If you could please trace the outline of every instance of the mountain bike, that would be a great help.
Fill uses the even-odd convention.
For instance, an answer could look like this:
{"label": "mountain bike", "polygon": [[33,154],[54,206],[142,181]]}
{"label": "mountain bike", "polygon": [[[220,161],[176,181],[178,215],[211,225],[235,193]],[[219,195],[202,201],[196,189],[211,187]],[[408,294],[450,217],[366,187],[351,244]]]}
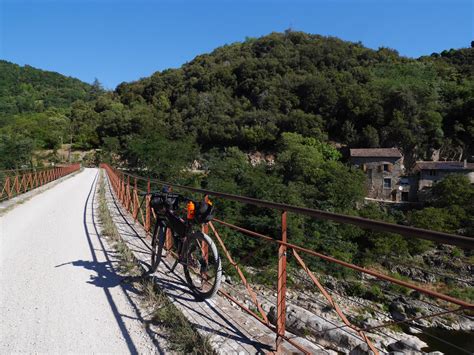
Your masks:
{"label": "mountain bike", "polygon": [[[156,221],[153,231],[150,269],[148,273],[153,274],[157,269],[162,259],[166,240],[167,228],[171,235],[176,257],[175,261],[169,272],[173,272],[178,264],[182,264],[187,284],[198,299],[207,299],[213,297],[217,292],[220,286],[222,274],[221,260],[215,244],[211,238],[201,230],[202,225],[212,220],[213,206],[207,195],[201,203],[188,199],[179,194],[169,192],[166,188],[162,192],[150,192],[150,205],[156,216]],[[187,203],[183,214],[181,207],[183,202]]]}

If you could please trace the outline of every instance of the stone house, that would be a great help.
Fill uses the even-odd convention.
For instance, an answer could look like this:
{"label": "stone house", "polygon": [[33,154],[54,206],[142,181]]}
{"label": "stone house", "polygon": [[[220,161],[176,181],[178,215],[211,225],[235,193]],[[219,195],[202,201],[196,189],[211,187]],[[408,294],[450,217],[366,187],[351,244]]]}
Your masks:
{"label": "stone house", "polygon": [[362,169],[366,173],[367,179],[368,197],[373,199],[391,201],[395,202],[412,200],[413,196],[411,196],[413,193],[410,188],[410,179],[404,176],[404,172],[403,157],[400,151],[396,148],[364,148],[360,149],[350,149],[350,160],[351,164]]}
{"label": "stone house", "polygon": [[417,175],[418,185],[418,191],[422,191],[424,188],[428,188],[445,177],[450,174],[465,174],[469,179],[471,183],[474,183],[474,163],[467,163],[467,161],[462,162],[456,161],[419,161],[415,163],[414,171]]}

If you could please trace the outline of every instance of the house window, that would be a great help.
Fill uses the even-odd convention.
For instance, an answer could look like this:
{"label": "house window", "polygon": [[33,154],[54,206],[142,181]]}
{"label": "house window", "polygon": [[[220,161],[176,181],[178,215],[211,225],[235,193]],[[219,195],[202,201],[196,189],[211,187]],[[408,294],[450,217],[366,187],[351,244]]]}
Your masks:
{"label": "house window", "polygon": [[384,178],[383,183],[383,187],[386,189],[390,189],[391,187],[391,178]]}
{"label": "house window", "polygon": [[385,172],[389,172],[390,171],[389,168],[389,164],[383,164],[383,171]]}
{"label": "house window", "polygon": [[409,179],[404,177],[403,176],[400,180],[400,185],[403,186],[408,186],[409,184]]}

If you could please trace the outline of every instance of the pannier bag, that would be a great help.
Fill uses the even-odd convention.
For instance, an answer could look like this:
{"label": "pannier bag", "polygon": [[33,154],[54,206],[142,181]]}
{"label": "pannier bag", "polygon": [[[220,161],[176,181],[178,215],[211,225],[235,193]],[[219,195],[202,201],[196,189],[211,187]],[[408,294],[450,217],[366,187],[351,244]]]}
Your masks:
{"label": "pannier bag", "polygon": [[197,223],[206,223],[212,220],[213,218],[213,213],[212,215],[214,208],[212,203],[206,196],[203,201],[196,206],[195,219]]}

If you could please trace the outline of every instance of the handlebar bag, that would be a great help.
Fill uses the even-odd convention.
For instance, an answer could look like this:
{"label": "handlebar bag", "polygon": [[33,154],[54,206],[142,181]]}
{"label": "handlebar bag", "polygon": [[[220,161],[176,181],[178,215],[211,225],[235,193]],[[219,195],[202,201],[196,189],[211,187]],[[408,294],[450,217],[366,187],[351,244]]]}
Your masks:
{"label": "handlebar bag", "polygon": [[158,196],[153,196],[150,202],[151,207],[156,211],[159,211],[167,208],[173,210],[177,209],[178,202],[178,196],[164,196],[156,195]]}

